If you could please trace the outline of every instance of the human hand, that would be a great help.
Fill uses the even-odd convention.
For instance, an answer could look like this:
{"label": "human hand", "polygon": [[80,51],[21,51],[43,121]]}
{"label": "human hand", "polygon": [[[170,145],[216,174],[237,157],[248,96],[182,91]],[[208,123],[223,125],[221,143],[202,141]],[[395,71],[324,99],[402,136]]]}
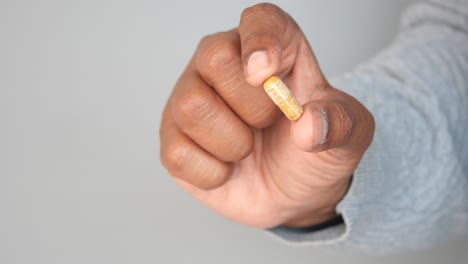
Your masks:
{"label": "human hand", "polygon": [[[232,30],[207,36],[201,42],[190,62],[175,86],[164,111],[160,130],[161,144],[161,161],[179,185],[208,206],[225,216],[243,224],[264,228],[282,225],[299,227],[321,223],[336,216],[335,207],[347,191],[352,174],[372,139],[374,131],[374,120],[369,111],[354,98],[330,86],[324,76],[304,35],[292,18],[279,8],[270,4],[258,4],[243,11],[239,27]],[[271,74],[280,76],[303,106],[305,114],[297,121],[291,122],[285,118],[264,91],[261,85]]]}

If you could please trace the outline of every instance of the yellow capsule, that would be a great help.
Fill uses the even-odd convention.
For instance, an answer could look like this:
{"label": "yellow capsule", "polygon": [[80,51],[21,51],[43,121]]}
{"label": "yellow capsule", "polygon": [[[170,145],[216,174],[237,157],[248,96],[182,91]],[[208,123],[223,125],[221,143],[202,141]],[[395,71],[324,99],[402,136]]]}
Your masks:
{"label": "yellow capsule", "polygon": [[283,81],[279,77],[275,76],[271,76],[265,81],[263,85],[264,89],[269,96],[273,101],[281,110],[287,118],[293,121],[298,120],[302,116],[303,112],[303,108],[294,97],[289,89]]}

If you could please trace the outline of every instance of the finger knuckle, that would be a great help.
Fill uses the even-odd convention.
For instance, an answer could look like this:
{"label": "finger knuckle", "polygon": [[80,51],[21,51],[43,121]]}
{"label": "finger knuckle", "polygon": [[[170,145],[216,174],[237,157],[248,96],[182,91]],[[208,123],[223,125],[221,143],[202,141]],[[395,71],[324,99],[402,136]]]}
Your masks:
{"label": "finger knuckle", "polygon": [[177,100],[174,100],[172,107],[175,119],[177,120],[179,125],[183,128],[202,122],[210,118],[213,114],[213,110],[209,102],[209,98],[199,93],[195,92],[189,92]]}
{"label": "finger knuckle", "polygon": [[273,4],[269,3],[260,3],[245,9],[242,13],[241,18],[247,18],[253,15],[256,15],[260,13],[274,14],[278,14],[282,12],[282,10],[277,6]]}
{"label": "finger knuckle", "polygon": [[207,35],[203,37],[200,41],[198,46],[198,50],[203,49],[210,46],[215,40],[217,35],[217,33],[215,34]]}
{"label": "finger knuckle", "polygon": [[186,162],[185,162],[188,157],[190,152],[188,148],[182,145],[178,145],[174,146],[167,147],[166,150],[162,152],[162,156],[161,159],[163,164],[168,170],[172,175],[177,175],[183,172],[185,167]]}
{"label": "finger knuckle", "polygon": [[230,39],[222,36],[227,33],[218,33],[206,37],[201,41],[200,48],[201,51],[198,56],[197,59],[198,68],[203,72],[218,72],[223,69],[227,67],[231,66],[238,60],[240,56],[240,52],[238,48],[235,43],[231,42]]}

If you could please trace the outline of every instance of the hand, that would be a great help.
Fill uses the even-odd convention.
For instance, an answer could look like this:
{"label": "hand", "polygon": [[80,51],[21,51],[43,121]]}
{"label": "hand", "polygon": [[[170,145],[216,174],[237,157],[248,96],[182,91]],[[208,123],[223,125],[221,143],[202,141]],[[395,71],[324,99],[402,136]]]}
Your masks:
{"label": "hand", "polygon": [[[324,77],[304,35],[292,18],[279,8],[270,4],[258,4],[243,11],[238,28],[204,37],[189,64],[178,81],[164,111],[160,130],[162,163],[181,186],[205,204],[225,216],[243,224],[264,228],[282,225],[299,227],[320,223],[336,217],[335,207],[347,191],[351,177],[363,154],[372,141],[374,126],[373,117],[365,107],[354,98],[330,86]],[[280,76],[303,106],[304,114],[298,121],[292,122],[285,118],[264,91],[261,85],[271,74]]]}

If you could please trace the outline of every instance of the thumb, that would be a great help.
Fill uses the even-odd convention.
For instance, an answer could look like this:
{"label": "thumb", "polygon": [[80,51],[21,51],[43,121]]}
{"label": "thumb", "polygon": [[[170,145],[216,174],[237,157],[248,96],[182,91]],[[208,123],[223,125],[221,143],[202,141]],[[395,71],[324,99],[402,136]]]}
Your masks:
{"label": "thumb", "polygon": [[371,143],[374,131],[374,120],[371,113],[359,102],[355,98],[333,88],[327,89],[328,96],[324,99],[313,101],[303,105],[304,111],[303,116],[297,121],[291,123],[290,130],[291,139],[298,148],[307,152],[317,152],[334,149],[337,158],[346,158],[351,156],[360,155],[364,152]]}

